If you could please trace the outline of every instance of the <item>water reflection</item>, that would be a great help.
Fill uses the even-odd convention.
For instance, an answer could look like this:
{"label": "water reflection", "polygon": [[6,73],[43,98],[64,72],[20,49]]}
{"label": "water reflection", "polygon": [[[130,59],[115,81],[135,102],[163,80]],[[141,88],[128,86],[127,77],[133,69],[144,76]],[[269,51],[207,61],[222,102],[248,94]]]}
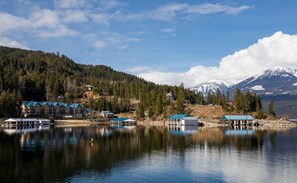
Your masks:
{"label": "water reflection", "polygon": [[18,126],[4,127],[2,128],[5,133],[9,135],[25,133],[30,133],[34,132],[39,131],[49,130],[50,126],[49,125],[43,126],[38,125],[34,126],[35,125],[31,126]]}
{"label": "water reflection", "polygon": [[184,126],[174,125],[170,125],[166,127],[168,128],[168,129],[171,134],[179,136],[184,136],[194,134],[198,132],[198,126]]}
{"label": "water reflection", "polygon": [[[0,174],[1,182],[43,182],[88,181],[127,182],[131,181],[138,182],[149,182],[170,181],[174,182],[187,181],[193,182],[198,180],[205,181],[251,182],[263,181],[265,176],[271,172],[274,176],[278,175],[279,182],[290,181],[297,176],[291,171],[297,168],[296,141],[291,140],[297,137],[297,131],[281,132],[252,129],[237,129],[189,127],[174,129],[166,127],[121,126],[93,126],[87,127],[50,128],[45,131],[37,131],[29,133],[16,133],[8,135],[0,128]],[[282,160],[286,160],[288,166],[284,167]],[[258,175],[257,179],[250,174]]]}

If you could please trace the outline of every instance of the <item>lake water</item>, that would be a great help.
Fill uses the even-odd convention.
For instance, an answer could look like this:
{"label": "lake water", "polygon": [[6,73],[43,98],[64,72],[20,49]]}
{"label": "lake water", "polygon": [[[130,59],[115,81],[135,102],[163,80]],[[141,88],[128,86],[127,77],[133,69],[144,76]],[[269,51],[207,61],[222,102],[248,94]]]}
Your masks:
{"label": "lake water", "polygon": [[260,182],[297,182],[297,128],[280,132],[266,130],[248,129],[241,129],[202,128],[192,127],[185,129],[168,129],[164,127],[120,127],[95,126],[89,127],[60,128],[56,127],[21,130],[17,131],[0,128],[0,183],[13,182],[125,182],[129,183],[134,182],[249,182],[253,183]]}

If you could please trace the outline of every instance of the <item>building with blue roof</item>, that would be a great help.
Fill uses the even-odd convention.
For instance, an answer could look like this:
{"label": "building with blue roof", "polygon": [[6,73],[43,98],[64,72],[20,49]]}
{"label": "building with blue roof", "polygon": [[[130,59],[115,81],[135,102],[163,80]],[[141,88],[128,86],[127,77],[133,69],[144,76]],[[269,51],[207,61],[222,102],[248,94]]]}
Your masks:
{"label": "building with blue roof", "polygon": [[221,121],[229,123],[232,125],[250,125],[254,124],[254,118],[250,115],[224,115],[221,119]]}
{"label": "building with blue roof", "polygon": [[109,122],[114,123],[129,124],[133,124],[137,121],[136,120],[128,118],[114,118]]}
{"label": "building with blue roof", "polygon": [[175,114],[171,116],[170,116],[167,121],[168,125],[173,125],[188,126],[192,126],[196,125],[195,126],[199,125],[197,117],[193,117],[187,114]]}
{"label": "building with blue roof", "polygon": [[22,103],[22,115],[25,117],[44,117],[65,118],[80,118],[86,116],[89,112],[90,114],[90,110],[86,110],[82,104],[75,104],[77,103],[72,104],[68,104],[61,102],[45,102],[47,101],[41,102],[31,101],[27,101]]}

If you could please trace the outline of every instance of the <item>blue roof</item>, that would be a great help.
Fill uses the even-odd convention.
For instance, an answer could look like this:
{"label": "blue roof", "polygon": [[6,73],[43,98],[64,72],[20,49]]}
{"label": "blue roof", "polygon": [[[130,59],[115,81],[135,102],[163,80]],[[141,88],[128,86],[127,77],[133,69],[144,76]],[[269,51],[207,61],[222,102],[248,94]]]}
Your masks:
{"label": "blue roof", "polygon": [[38,104],[40,103],[33,101],[28,102],[30,103],[24,104],[29,107],[33,107],[37,105]]}
{"label": "blue roof", "polygon": [[66,107],[67,106],[69,105],[71,108],[78,108],[76,107],[81,106],[83,108],[85,107],[81,104],[79,104],[75,103],[70,105],[63,102],[41,102],[31,101],[29,102],[23,102],[24,105],[30,107],[34,107],[38,104],[42,105],[42,106],[46,105],[53,106],[57,106],[57,105]]}
{"label": "blue roof", "polygon": [[222,119],[223,120],[227,121],[230,120],[254,120],[254,118],[250,115],[224,115]]}
{"label": "blue roof", "polygon": [[80,106],[80,104],[74,103],[75,104],[71,104],[70,107],[73,108],[78,108],[76,107]]}
{"label": "blue roof", "polygon": [[169,120],[174,120],[183,119],[185,117],[190,117],[190,115],[186,114],[174,114],[176,115],[172,115],[170,118],[169,116]]}
{"label": "blue roof", "polygon": [[130,118],[114,118],[110,121],[115,122],[123,122],[128,119]]}

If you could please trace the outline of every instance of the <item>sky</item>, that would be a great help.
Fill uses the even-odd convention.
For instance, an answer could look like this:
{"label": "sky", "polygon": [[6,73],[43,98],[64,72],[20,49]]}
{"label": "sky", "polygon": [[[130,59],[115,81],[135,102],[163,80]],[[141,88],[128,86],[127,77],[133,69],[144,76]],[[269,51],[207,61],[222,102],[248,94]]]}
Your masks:
{"label": "sky", "polygon": [[151,0],[147,1],[131,0],[54,0],[50,1],[30,0],[0,0],[0,45],[49,52],[53,52],[66,55],[77,63],[96,65],[107,65],[117,70],[133,74],[153,82],[161,84],[178,85],[183,82],[186,87],[191,87],[208,81],[221,81],[228,85],[233,84],[255,74],[259,74],[265,70],[277,66],[283,66],[297,68],[297,26],[296,22],[297,12],[297,1],[293,0],[235,0],[204,0]]}

